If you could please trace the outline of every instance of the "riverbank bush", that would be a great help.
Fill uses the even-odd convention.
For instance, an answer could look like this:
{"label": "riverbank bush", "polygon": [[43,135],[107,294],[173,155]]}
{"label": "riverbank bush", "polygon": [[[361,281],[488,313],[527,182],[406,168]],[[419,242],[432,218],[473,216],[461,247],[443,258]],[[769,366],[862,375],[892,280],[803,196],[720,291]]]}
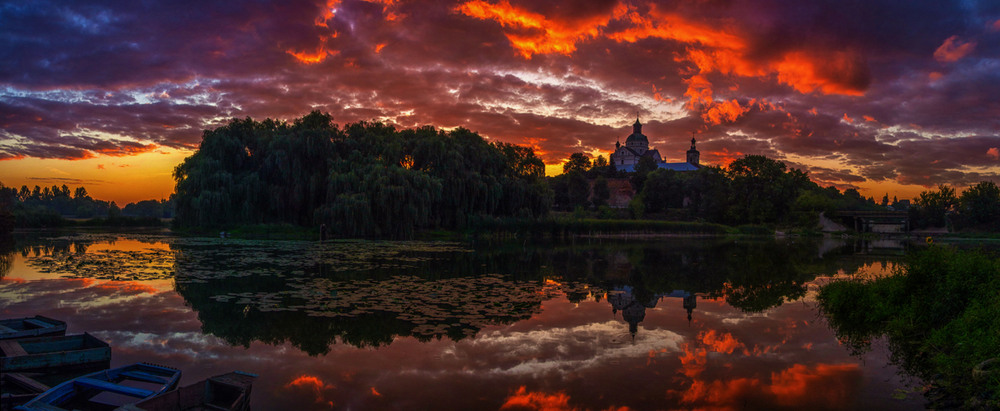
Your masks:
{"label": "riverbank bush", "polygon": [[934,384],[937,391],[943,392],[946,400],[936,399],[930,406],[993,407],[1000,407],[1000,372],[980,373],[973,379],[973,368],[1000,355],[1000,260],[978,251],[959,251],[950,247],[934,246],[910,255],[905,265],[894,276],[875,279],[856,279],[834,282],[822,288],[818,297],[821,307],[841,341],[856,352],[867,349],[871,340],[884,335],[888,338],[893,358],[905,371]]}

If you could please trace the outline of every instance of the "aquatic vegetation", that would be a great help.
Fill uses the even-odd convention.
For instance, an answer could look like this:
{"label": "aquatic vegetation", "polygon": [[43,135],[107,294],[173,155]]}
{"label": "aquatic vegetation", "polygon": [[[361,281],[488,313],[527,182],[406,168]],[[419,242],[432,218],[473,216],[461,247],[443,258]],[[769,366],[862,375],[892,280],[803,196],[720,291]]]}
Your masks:
{"label": "aquatic vegetation", "polygon": [[935,384],[935,392],[945,393],[931,398],[933,406],[994,407],[1000,407],[1000,373],[986,373],[973,379],[973,369],[988,360],[1000,357],[1000,281],[1000,260],[977,251],[959,251],[949,247],[932,246],[911,256],[897,275],[878,279],[838,281],[822,287],[819,297],[821,307],[840,339],[856,352],[868,349],[871,340],[884,335],[888,337],[894,358],[905,370]]}
{"label": "aquatic vegetation", "polygon": [[477,334],[483,327],[513,323],[536,315],[546,300],[562,296],[573,302],[605,299],[625,288],[635,300],[647,305],[676,290],[709,298],[721,298],[745,312],[761,312],[803,296],[806,284],[831,263],[818,256],[809,242],[742,241],[720,238],[690,238],[660,239],[647,243],[592,243],[526,248],[523,243],[474,245],[466,243],[427,241],[284,241],[199,237],[178,237],[165,234],[84,233],[50,238],[23,251],[29,265],[42,272],[66,277],[129,281],[172,279],[175,288],[197,313],[205,331],[231,344],[248,346],[253,340],[273,344],[289,342],[314,356],[328,351],[331,344],[344,343],[360,346],[388,345],[397,337],[464,339]]}
{"label": "aquatic vegetation", "polygon": [[541,302],[560,293],[587,290],[596,294],[604,291],[581,284],[569,283],[556,286],[546,286],[537,282],[512,282],[497,273],[475,277],[428,280],[415,276],[396,276],[382,280],[333,281],[323,278],[289,278],[289,290],[274,292],[235,292],[211,296],[212,300],[221,303],[229,303],[250,307],[261,312],[301,312],[311,317],[354,318],[380,313],[388,313],[398,320],[413,324],[412,335],[439,336],[458,332],[465,335],[473,335],[484,326],[509,323],[528,318],[539,312]]}

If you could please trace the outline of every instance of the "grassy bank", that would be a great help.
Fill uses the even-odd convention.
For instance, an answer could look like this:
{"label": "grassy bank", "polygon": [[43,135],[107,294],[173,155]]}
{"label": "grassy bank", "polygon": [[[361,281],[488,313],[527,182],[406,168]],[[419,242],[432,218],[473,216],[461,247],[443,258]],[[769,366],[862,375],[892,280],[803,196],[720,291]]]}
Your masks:
{"label": "grassy bank", "polygon": [[1000,359],[1000,345],[1000,259],[980,251],[959,251],[951,247],[933,246],[911,254],[900,272],[891,277],[868,280],[847,280],[831,283],[821,289],[819,296],[820,305],[841,341],[857,352],[866,350],[871,340],[883,336],[888,338],[894,360],[907,372],[933,384],[926,394],[932,408],[1000,409]]}

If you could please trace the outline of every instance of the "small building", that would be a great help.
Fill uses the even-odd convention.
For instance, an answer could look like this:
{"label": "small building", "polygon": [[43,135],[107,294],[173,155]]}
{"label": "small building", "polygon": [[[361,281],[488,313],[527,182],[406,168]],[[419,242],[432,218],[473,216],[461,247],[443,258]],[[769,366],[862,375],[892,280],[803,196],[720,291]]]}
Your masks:
{"label": "small building", "polygon": [[643,157],[651,157],[659,167],[676,171],[693,171],[700,168],[700,152],[696,149],[694,137],[691,141],[691,146],[686,155],[686,162],[678,163],[665,163],[658,150],[649,148],[648,138],[642,132],[642,125],[637,117],[633,127],[633,133],[626,138],[625,146],[616,141],[616,149],[610,156],[610,161],[618,171],[634,172],[636,166]]}

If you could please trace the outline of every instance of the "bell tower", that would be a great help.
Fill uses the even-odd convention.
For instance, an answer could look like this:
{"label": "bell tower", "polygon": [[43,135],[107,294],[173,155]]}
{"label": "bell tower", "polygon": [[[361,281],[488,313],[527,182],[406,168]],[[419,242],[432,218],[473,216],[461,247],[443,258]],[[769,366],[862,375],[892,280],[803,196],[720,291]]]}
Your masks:
{"label": "bell tower", "polygon": [[695,138],[691,138],[691,148],[687,151],[686,155],[687,163],[697,166],[699,165],[700,156],[700,152],[696,148],[696,142]]}

